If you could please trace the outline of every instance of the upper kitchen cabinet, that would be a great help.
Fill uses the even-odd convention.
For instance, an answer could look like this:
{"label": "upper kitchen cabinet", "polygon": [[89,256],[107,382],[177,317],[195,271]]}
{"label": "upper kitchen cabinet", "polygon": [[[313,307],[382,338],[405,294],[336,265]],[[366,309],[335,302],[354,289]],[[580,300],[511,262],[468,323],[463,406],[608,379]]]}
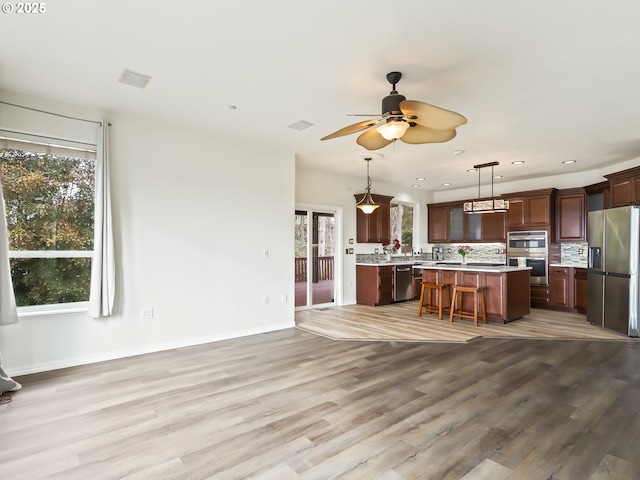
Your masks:
{"label": "upper kitchen cabinet", "polygon": [[487,242],[497,242],[504,243],[506,239],[506,213],[482,214],[475,214],[471,215],[464,213],[463,202],[447,202],[445,203],[428,205],[428,243]]}
{"label": "upper kitchen cabinet", "polygon": [[511,230],[524,230],[531,229],[548,228],[552,225],[553,215],[555,207],[555,197],[556,189],[544,189],[510,194],[505,196],[509,203],[509,210],[507,213],[507,228]]}
{"label": "upper kitchen cabinet", "polygon": [[446,206],[436,206],[428,205],[428,243],[445,243],[449,242],[449,232],[450,208]]}
{"label": "upper kitchen cabinet", "polygon": [[605,176],[609,181],[610,189],[610,208],[629,205],[640,204],[640,166]]}
{"label": "upper kitchen cabinet", "polygon": [[[356,208],[357,214],[357,243],[386,243],[390,242],[390,213],[391,201],[393,197],[375,194],[370,195],[379,206],[370,214],[364,214],[360,209]],[[361,199],[364,194],[355,195],[356,203]]]}
{"label": "upper kitchen cabinet", "polygon": [[481,217],[482,227],[482,239],[484,242],[499,243],[506,243],[506,213],[498,212],[496,213],[476,215]]}
{"label": "upper kitchen cabinet", "polygon": [[559,190],[556,196],[556,219],[555,240],[558,243],[571,242],[582,242],[586,241],[586,210],[587,202],[585,190],[581,188]]}
{"label": "upper kitchen cabinet", "polygon": [[610,203],[609,199],[610,185],[608,181],[604,181],[584,187],[585,192],[587,196],[587,211],[595,211],[609,208]]}

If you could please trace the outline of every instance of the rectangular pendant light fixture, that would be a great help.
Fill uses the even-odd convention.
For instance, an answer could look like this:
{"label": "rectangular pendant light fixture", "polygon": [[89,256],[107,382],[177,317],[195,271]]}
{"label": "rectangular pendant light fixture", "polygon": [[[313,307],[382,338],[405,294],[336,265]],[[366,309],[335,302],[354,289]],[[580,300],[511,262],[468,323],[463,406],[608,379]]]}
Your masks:
{"label": "rectangular pendant light fixture", "polygon": [[499,162],[492,162],[479,165],[474,165],[474,169],[478,170],[478,196],[480,199],[480,171],[482,168],[491,167],[491,199],[480,200],[469,202],[464,202],[463,209],[466,214],[479,214],[492,213],[507,212],[509,209],[509,202],[506,200],[493,198],[493,167],[499,165]]}

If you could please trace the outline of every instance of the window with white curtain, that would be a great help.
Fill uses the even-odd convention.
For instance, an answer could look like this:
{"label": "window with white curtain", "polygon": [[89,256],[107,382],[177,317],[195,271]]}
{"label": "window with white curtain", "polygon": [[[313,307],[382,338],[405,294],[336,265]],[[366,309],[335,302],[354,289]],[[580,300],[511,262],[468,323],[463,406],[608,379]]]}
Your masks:
{"label": "window with white curtain", "polygon": [[64,146],[36,137],[30,140],[21,135],[20,139],[0,135],[0,172],[5,200],[9,236],[11,273],[17,305],[22,312],[49,310],[57,310],[60,306],[85,308],[89,298],[94,236],[95,146],[64,141]]}

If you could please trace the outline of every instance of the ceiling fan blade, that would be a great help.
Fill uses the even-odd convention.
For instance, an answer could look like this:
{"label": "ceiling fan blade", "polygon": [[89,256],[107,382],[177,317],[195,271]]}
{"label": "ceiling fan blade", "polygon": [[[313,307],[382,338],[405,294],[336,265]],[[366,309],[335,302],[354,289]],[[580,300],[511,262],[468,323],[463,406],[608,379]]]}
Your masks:
{"label": "ceiling fan blade", "polygon": [[372,129],[360,135],[357,139],[357,143],[362,146],[368,150],[376,150],[385,147],[393,141],[385,139],[376,129]]}
{"label": "ceiling fan blade", "polygon": [[438,130],[418,125],[408,128],[404,134],[400,139],[401,140],[406,143],[412,144],[439,143],[446,142],[454,138],[457,133],[455,129],[447,130]]}
{"label": "ceiling fan blade", "polygon": [[439,130],[451,130],[468,122],[467,119],[462,115],[458,113],[428,104],[424,102],[412,100],[405,100],[400,103],[400,109],[410,120],[424,127]]}
{"label": "ceiling fan blade", "polygon": [[331,134],[320,139],[325,140],[336,138],[342,136],[347,135],[358,132],[371,127],[379,123],[379,120],[373,119],[363,121],[343,128]]}

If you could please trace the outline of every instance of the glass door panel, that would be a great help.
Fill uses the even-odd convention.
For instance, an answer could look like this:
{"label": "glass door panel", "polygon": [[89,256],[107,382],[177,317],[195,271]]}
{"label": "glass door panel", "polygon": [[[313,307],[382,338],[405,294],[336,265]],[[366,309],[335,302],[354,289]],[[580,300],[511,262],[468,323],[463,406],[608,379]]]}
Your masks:
{"label": "glass door panel", "polygon": [[299,307],[329,304],[335,303],[334,253],[335,249],[335,217],[333,213],[296,210],[295,229],[295,306]]}

